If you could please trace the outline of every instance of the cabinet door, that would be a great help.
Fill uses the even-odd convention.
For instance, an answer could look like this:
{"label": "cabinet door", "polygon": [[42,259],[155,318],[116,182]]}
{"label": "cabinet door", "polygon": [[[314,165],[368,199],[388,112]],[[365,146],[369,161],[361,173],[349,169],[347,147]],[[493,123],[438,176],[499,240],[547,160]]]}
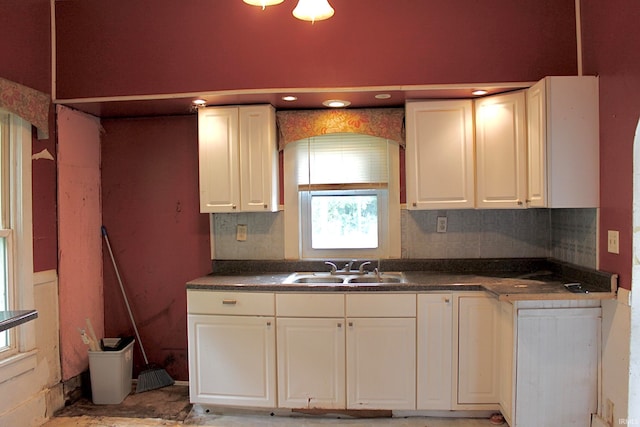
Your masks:
{"label": "cabinet door", "polygon": [[571,308],[567,309],[518,309],[517,340],[517,367],[515,421],[515,426],[589,426],[591,414],[597,412],[597,399],[599,336],[601,315],[600,308]]}
{"label": "cabinet door", "polygon": [[477,206],[481,208],[520,208],[525,207],[527,173],[526,168],[526,135],[525,92],[521,91],[504,95],[497,95],[475,100],[476,116]]}
{"label": "cabinet door", "polygon": [[406,104],[407,144],[406,142],[406,173],[407,209],[450,209],[474,207],[474,170],[472,102],[467,100],[447,101],[410,102]]}
{"label": "cabinet door", "polygon": [[513,395],[515,377],[514,368],[514,356],[515,352],[514,341],[514,310],[513,305],[509,302],[499,302],[500,306],[498,316],[500,338],[499,343],[499,386],[500,400],[499,400],[501,411],[509,425],[513,425],[512,422],[514,394]]}
{"label": "cabinet door", "polygon": [[302,318],[278,318],[277,345],[278,367],[278,406],[288,408],[345,408],[345,348],[344,319]]}
{"label": "cabinet door", "polygon": [[416,406],[415,396],[416,390],[416,347],[415,342],[416,322],[415,318],[349,318],[347,322],[347,409],[402,409],[413,410]]}
{"label": "cabinet door", "polygon": [[275,111],[271,105],[257,105],[259,106],[239,107],[240,176],[241,190],[241,210],[246,211],[278,211],[277,188],[277,175],[278,177],[275,120]]}
{"label": "cabinet door", "polygon": [[417,410],[452,410],[452,309],[453,303],[451,294],[424,294],[418,295],[417,312]]}
{"label": "cabinet door", "polygon": [[528,147],[527,151],[528,167],[528,176],[527,203],[532,207],[542,207],[546,206],[547,194],[547,179],[546,116],[546,105],[545,82],[546,81],[542,80],[531,87],[527,92],[527,129],[528,133],[527,138]]}
{"label": "cabinet door", "polygon": [[458,301],[458,385],[458,404],[498,404],[499,400],[498,371],[498,303],[496,299],[484,296],[459,296]]}
{"label": "cabinet door", "polygon": [[188,315],[189,363],[189,377],[190,399],[192,403],[213,404],[237,406],[275,407],[276,402],[276,373],[275,326],[273,317],[225,316],[203,315]]}
{"label": "cabinet door", "polygon": [[200,212],[234,212],[239,209],[240,197],[240,186],[238,170],[239,159],[238,146],[238,108],[199,108],[198,113],[198,127],[200,206]]}

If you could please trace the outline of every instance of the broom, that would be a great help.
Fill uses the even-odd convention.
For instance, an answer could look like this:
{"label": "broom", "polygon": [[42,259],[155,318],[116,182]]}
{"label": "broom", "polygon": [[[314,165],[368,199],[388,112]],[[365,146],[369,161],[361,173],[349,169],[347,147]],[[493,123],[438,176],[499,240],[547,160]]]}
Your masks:
{"label": "broom", "polygon": [[146,365],[146,369],[139,373],[137,382],[136,393],[152,390],[168,386],[173,385],[174,381],[168,373],[164,369],[150,366],[148,359],[141,340],[124,288],[115,260],[110,244],[106,229],[103,225],[101,228],[113,265],[128,313],[130,318]]}

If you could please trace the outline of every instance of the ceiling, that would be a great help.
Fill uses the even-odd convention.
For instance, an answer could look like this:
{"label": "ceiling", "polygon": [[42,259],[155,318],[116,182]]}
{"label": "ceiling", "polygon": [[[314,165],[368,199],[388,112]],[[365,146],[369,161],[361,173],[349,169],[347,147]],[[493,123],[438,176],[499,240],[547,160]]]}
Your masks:
{"label": "ceiling", "polygon": [[[67,100],[58,100],[59,103],[102,118],[113,118],[192,114],[196,111],[191,102],[195,99],[204,99],[209,106],[263,104],[270,104],[279,109],[319,109],[326,108],[321,102],[330,99],[338,99],[350,101],[349,108],[400,107],[408,100],[417,99],[461,99],[478,97],[471,94],[474,89],[485,89],[488,95],[516,90],[531,86],[534,82],[510,82],[512,83],[445,85],[395,86],[340,88],[301,88],[283,89],[233,90],[211,92],[137,96],[131,96]],[[285,101],[281,98],[288,95],[297,97],[296,101]],[[389,98],[377,99],[377,94],[388,94]]]}

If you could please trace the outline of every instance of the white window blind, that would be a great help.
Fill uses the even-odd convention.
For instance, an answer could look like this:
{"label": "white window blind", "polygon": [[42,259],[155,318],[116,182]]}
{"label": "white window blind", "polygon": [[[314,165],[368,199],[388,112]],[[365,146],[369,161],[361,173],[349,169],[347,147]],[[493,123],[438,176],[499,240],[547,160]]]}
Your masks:
{"label": "white window blind", "polygon": [[388,161],[388,140],[367,135],[348,133],[335,133],[309,138],[295,143],[298,170],[297,177],[299,186],[310,185],[366,184],[362,187],[385,187],[389,180]]}

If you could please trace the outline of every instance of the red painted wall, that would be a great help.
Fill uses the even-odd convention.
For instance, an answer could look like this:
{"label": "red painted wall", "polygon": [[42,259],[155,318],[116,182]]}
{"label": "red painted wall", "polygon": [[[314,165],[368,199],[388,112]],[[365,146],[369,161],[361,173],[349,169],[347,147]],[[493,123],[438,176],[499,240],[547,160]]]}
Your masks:
{"label": "red painted wall", "polygon": [[[186,281],[211,272],[209,228],[209,215],[199,213],[197,121],[195,116],[103,121],[102,171],[103,221],[107,229],[116,260],[146,352],[150,360],[163,366],[175,380],[187,380]],[[104,253],[104,296],[105,326],[107,337],[133,333],[110,258]],[[135,359],[136,373],[144,364],[138,351]]]}
{"label": "red painted wall", "polygon": [[[584,73],[600,75],[600,139],[601,172],[600,260],[600,269],[620,274],[620,286],[631,289],[632,250],[633,140],[640,113],[640,65],[640,3],[634,0],[610,0],[605,3],[597,0],[582,0],[583,29],[584,33]],[[607,230],[620,230],[620,255],[608,254],[607,249]]]}
{"label": "red painted wall", "polygon": [[[0,4],[0,50],[3,58],[0,62],[0,76],[46,93],[51,93],[51,51],[50,0],[2,0]],[[57,224],[56,201],[56,163],[48,160],[38,160],[33,162],[33,226],[34,248],[34,271],[43,271],[57,268]],[[36,140],[34,131],[33,153],[46,149],[56,157],[55,138],[56,126],[52,107],[50,117],[50,138],[46,140]]]}
{"label": "red painted wall", "polygon": [[312,24],[294,19],[290,14],[296,2],[291,0],[265,10],[247,5],[239,0],[110,0],[56,1],[57,31],[57,94],[60,99],[84,97],[212,91],[227,89],[390,85],[519,81],[535,81],[547,75],[576,74],[576,64],[574,0],[463,0],[331,0],[336,12],[334,18]]}

